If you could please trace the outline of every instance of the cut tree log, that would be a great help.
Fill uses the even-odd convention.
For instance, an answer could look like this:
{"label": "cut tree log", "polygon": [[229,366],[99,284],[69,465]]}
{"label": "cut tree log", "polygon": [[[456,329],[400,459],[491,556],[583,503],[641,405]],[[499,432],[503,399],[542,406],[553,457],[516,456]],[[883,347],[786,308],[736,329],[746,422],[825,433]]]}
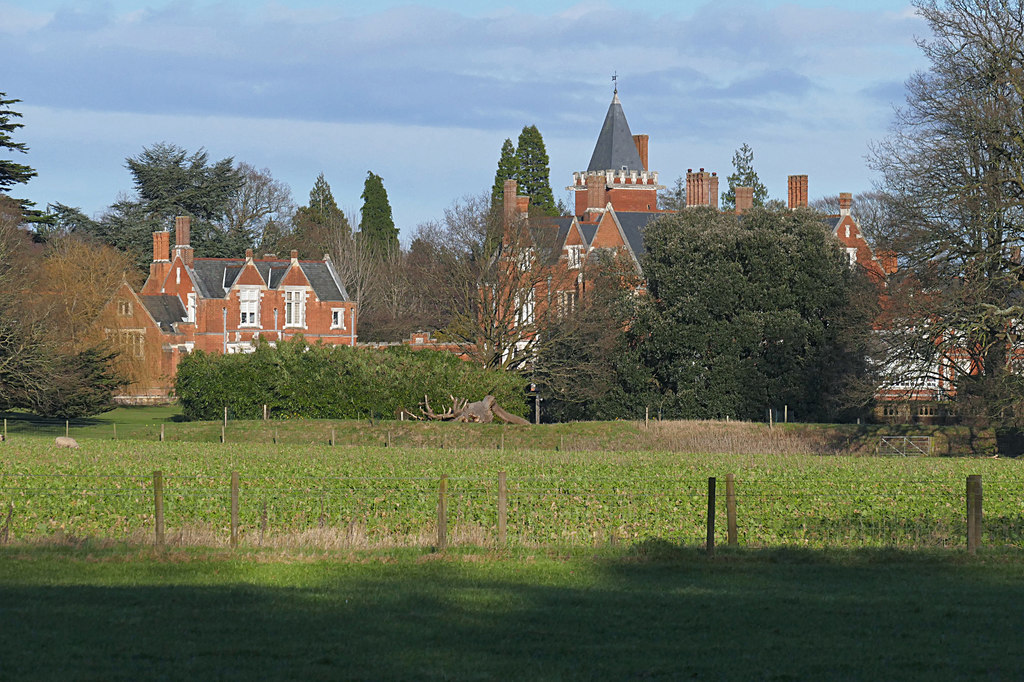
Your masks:
{"label": "cut tree log", "polygon": [[530,423],[526,420],[510,413],[499,406],[493,396],[487,395],[482,400],[473,402],[451,396],[452,407],[442,413],[435,413],[430,406],[428,398],[425,394],[421,412],[426,418],[434,420],[465,422],[491,423],[496,418],[507,423],[526,425]]}

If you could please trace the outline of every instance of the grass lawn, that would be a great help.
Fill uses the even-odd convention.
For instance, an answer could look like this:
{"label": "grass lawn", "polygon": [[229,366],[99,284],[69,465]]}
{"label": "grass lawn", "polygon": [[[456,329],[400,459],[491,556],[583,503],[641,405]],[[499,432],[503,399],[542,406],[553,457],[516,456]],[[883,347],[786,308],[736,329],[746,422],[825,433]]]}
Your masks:
{"label": "grass lawn", "polygon": [[560,554],[521,551],[499,554],[471,549],[437,556],[418,549],[320,556],[274,553],[232,554],[214,550],[149,550],[79,546],[14,546],[0,549],[0,618],[6,637],[0,657],[0,679],[325,679],[620,679],[633,677],[727,679],[1020,679],[1024,674],[1024,648],[1018,644],[1024,621],[1024,561],[1018,552],[985,554],[973,559],[956,552],[915,554],[881,551],[815,553],[791,550],[724,552],[714,559],[656,542],[638,547]]}

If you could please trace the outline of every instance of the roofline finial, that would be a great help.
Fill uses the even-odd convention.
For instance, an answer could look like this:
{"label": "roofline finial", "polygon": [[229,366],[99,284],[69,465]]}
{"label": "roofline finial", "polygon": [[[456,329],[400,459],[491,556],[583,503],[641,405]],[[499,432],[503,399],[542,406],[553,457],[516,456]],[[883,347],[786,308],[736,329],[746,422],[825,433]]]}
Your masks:
{"label": "roofline finial", "polygon": [[613,94],[617,96],[617,70],[613,72],[612,80],[613,82]]}

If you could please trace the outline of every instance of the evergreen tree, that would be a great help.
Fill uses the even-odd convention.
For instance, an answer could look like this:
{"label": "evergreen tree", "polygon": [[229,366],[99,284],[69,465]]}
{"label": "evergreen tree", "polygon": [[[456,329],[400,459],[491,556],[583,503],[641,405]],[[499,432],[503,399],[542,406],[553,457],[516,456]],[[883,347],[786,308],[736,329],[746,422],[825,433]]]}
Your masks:
{"label": "evergreen tree", "polygon": [[499,206],[503,201],[504,182],[510,179],[517,180],[519,173],[519,168],[516,149],[511,140],[507,137],[502,147],[494,182],[492,189],[492,203]]}
{"label": "evergreen tree", "polygon": [[[27,154],[27,147],[25,143],[14,142],[11,137],[11,133],[24,125],[13,120],[22,117],[21,113],[11,110],[9,106],[22,101],[17,99],[5,99],[6,93],[0,91],[0,149],[15,151]],[[36,171],[27,165],[19,164],[9,160],[0,160],[0,191],[4,191],[16,184],[24,184],[37,175]]]}
{"label": "evergreen tree", "polygon": [[764,206],[769,195],[766,186],[762,183],[753,167],[753,149],[745,143],[735,152],[732,162],[735,171],[727,178],[728,190],[721,195],[722,209],[735,209],[735,187],[749,187],[753,189],[753,206]]}
{"label": "evergreen tree", "polygon": [[293,223],[292,237],[289,241],[291,247],[300,251],[300,258],[320,258],[324,252],[331,251],[338,240],[350,238],[351,234],[351,225],[343,212],[337,205],[330,186],[321,172],[318,176],[309,195],[309,205],[298,208]]}
{"label": "evergreen tree", "polygon": [[548,215],[558,215],[550,183],[549,160],[541,133],[534,124],[523,128],[518,140],[516,155],[518,166],[517,179],[520,193],[531,197],[531,205]]}
{"label": "evergreen tree", "polygon": [[361,211],[360,232],[364,245],[371,250],[379,254],[389,251],[398,247],[398,229],[394,224],[391,207],[381,177],[368,170],[362,195],[363,203]]}

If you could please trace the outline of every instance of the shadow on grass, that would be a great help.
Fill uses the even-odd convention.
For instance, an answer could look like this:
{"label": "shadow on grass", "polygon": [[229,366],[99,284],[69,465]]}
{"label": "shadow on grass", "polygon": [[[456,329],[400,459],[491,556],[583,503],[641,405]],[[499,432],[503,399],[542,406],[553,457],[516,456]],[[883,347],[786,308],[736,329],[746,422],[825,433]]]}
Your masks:
{"label": "shadow on grass", "polygon": [[240,560],[181,553],[141,559],[76,551],[0,552],[0,618],[13,629],[0,663],[0,678],[170,678],[575,679],[581,678],[850,679],[1020,678],[1024,671],[1024,654],[1016,641],[1024,621],[1019,606],[1024,597],[1020,557],[987,563],[956,555],[920,555],[889,551],[826,553],[796,550],[724,552],[710,560],[695,549],[651,541],[621,552],[552,556],[456,554],[441,557],[414,552],[351,556],[346,560]]}

